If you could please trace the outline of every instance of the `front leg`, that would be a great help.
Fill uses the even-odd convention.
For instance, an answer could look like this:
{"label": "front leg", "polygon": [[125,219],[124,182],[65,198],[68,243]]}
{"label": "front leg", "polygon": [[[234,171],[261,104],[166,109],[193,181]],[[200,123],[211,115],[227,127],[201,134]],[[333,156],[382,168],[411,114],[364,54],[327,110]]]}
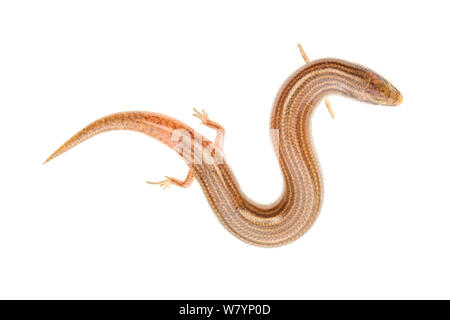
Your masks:
{"label": "front leg", "polygon": [[[306,64],[309,64],[310,62],[310,61],[303,48],[299,42],[297,45],[302,56]],[[329,98],[325,98],[324,100],[329,113],[333,120],[335,117],[335,115],[333,111],[330,103],[328,99]]]}

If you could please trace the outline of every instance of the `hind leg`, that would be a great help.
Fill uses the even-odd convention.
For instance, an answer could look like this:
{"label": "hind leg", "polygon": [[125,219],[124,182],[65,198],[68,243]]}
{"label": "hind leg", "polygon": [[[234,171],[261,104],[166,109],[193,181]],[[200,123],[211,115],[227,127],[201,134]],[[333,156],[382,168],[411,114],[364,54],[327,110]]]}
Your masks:
{"label": "hind leg", "polygon": [[[214,150],[222,150],[223,146],[225,131],[223,127],[219,124],[209,119],[208,114],[203,110],[201,112],[194,108],[193,107],[194,111],[193,115],[201,120],[203,125],[216,130],[217,134],[213,144]],[[181,180],[173,177],[166,176],[166,179],[158,182],[147,181],[148,184],[159,185],[165,190],[171,186],[175,185],[179,187],[186,188],[192,185],[194,179],[194,175],[192,170],[190,169],[185,179]]]}
{"label": "hind leg", "polygon": [[148,184],[159,185],[165,190],[171,186],[171,185],[175,185],[179,187],[186,188],[193,184],[194,179],[194,175],[192,170],[189,170],[187,175],[185,179],[183,180],[178,179],[173,177],[170,177],[166,176],[166,179],[162,181],[157,182],[153,182],[147,181]]}
{"label": "hind leg", "polygon": [[201,112],[194,108],[193,109],[194,111],[193,116],[194,116],[201,120],[203,125],[204,125],[215,130],[217,134],[215,140],[213,144],[215,149],[217,148],[218,149],[223,150],[223,146],[225,133],[225,129],[219,124],[218,123],[211,120],[209,118],[208,114],[203,109],[202,112]]}

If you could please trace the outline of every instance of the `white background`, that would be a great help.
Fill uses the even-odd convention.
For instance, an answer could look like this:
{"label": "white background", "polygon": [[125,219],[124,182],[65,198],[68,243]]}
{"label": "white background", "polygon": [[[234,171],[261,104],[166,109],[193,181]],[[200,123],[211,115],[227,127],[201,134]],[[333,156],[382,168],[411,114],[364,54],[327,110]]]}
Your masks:
{"label": "white background", "polygon": [[[0,207],[0,298],[306,298],[450,298],[450,270],[449,137],[450,106],[447,99],[449,82],[448,9],[443,1],[414,2],[310,1],[178,1],[153,2],[145,1],[2,1],[0,5],[0,106],[1,110]],[[227,129],[225,153],[244,191],[256,201],[268,203],[278,198],[282,185],[280,171],[269,140],[269,118],[272,102],[281,83],[303,63],[295,44],[300,41],[311,58],[336,57],[366,65],[392,81],[404,95],[404,103],[396,108],[373,106],[338,97],[330,97],[337,118],[332,121],[322,104],[313,118],[313,134],[324,176],[325,196],[320,218],[305,236],[289,245],[271,250],[248,245],[230,235],[216,219],[196,181],[191,188],[165,190],[145,184],[145,180],[160,180],[165,174],[182,178],[188,168],[174,152],[146,136],[131,132],[110,132],[94,138],[42,167],[41,162],[74,133],[93,120],[116,111],[141,110],[160,112],[179,118],[212,139],[214,132],[201,126],[191,115],[191,107],[203,108]]]}

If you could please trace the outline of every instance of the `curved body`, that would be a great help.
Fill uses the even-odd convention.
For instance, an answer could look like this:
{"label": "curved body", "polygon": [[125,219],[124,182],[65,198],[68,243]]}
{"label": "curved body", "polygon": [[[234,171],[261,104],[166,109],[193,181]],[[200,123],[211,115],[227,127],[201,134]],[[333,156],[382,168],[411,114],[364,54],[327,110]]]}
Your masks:
{"label": "curved body", "polygon": [[275,100],[271,117],[272,136],[284,182],[284,187],[278,200],[270,205],[260,205],[249,200],[242,191],[230,168],[225,161],[217,161],[214,152],[208,154],[200,151],[210,147],[218,148],[212,142],[204,138],[187,125],[168,116],[147,112],[125,112],[111,115],[98,120],[89,125],[69,140],[48,159],[52,159],[81,142],[101,132],[122,129],[142,132],[164,143],[181,154],[179,147],[185,142],[173,139],[173,133],[178,129],[182,129],[192,138],[189,146],[185,143],[183,147],[192,151],[194,161],[186,161],[202,188],[210,205],[223,225],[234,235],[244,241],[254,245],[270,247],[284,245],[297,239],[309,229],[318,216],[323,198],[323,186],[318,162],[314,151],[310,129],[311,117],[315,108],[325,96],[337,94],[376,104],[399,105],[402,99],[401,94],[385,79],[364,67],[337,59],[321,59],[296,70],[281,88]]}

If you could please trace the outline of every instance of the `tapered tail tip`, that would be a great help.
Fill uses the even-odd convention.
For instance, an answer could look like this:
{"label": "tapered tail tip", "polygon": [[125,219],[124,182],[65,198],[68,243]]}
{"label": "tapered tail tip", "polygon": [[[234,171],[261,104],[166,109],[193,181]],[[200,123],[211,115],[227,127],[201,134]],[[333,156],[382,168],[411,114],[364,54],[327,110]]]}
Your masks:
{"label": "tapered tail tip", "polygon": [[49,161],[53,159],[57,156],[56,152],[51,155],[43,162],[41,163],[44,165],[49,162]]}

